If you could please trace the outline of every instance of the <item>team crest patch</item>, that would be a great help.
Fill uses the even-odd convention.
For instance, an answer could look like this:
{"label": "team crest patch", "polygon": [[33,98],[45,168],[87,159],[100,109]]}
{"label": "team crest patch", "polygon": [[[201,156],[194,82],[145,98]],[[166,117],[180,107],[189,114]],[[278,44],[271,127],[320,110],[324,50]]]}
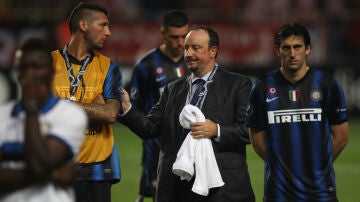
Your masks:
{"label": "team crest patch", "polygon": [[163,68],[161,67],[157,67],[156,69],[156,73],[159,74],[163,73]]}
{"label": "team crest patch", "polygon": [[315,90],[313,90],[310,94],[312,100],[315,101],[319,101],[321,100],[323,96],[321,91],[317,89]]}
{"label": "team crest patch", "polygon": [[300,96],[300,94],[299,90],[289,90],[289,99],[292,101],[298,101]]}

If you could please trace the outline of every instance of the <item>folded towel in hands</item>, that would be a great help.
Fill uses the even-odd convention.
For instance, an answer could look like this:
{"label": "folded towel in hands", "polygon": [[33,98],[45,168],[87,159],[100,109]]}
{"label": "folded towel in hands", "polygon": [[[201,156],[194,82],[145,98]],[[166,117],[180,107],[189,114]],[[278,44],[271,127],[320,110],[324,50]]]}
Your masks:
{"label": "folded towel in hands", "polygon": [[[173,165],[173,173],[181,178],[181,180],[185,180],[190,181],[195,173],[195,180],[192,189],[192,191],[200,195],[207,196],[210,188],[219,187],[224,185],[215,157],[213,150],[212,144],[210,139],[206,138],[196,139],[192,138],[190,132],[185,139],[182,145],[177,154],[177,158]],[[179,117],[179,121],[182,126],[187,129],[190,129],[190,123],[194,122],[198,122],[205,121],[205,117],[199,108],[195,106],[188,104],[183,109]]]}

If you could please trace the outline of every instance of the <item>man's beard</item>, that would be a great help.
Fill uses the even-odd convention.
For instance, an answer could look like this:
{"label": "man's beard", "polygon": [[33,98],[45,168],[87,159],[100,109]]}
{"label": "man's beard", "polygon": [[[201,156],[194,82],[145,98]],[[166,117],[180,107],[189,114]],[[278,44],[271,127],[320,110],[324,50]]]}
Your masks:
{"label": "man's beard", "polygon": [[193,66],[188,68],[190,72],[195,73],[197,72],[199,68],[197,67],[199,66]]}

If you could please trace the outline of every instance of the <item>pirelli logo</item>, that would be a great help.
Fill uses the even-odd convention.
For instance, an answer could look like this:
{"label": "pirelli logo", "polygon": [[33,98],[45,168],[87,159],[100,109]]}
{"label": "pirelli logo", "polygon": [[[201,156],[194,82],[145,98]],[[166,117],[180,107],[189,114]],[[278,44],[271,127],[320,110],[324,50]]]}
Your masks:
{"label": "pirelli logo", "polygon": [[305,122],[317,122],[321,121],[321,117],[322,109],[320,108],[307,108],[305,109],[294,109],[284,110],[268,111],[268,123],[271,124],[284,123]]}

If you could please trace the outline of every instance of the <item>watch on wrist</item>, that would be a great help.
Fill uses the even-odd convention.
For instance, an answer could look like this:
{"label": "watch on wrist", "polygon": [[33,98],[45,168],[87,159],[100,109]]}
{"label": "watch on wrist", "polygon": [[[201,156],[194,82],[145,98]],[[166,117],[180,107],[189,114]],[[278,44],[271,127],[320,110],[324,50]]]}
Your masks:
{"label": "watch on wrist", "polygon": [[37,107],[37,102],[35,100],[32,100],[28,101],[24,103],[23,104],[23,108],[26,113],[38,113],[40,110],[38,106]]}

